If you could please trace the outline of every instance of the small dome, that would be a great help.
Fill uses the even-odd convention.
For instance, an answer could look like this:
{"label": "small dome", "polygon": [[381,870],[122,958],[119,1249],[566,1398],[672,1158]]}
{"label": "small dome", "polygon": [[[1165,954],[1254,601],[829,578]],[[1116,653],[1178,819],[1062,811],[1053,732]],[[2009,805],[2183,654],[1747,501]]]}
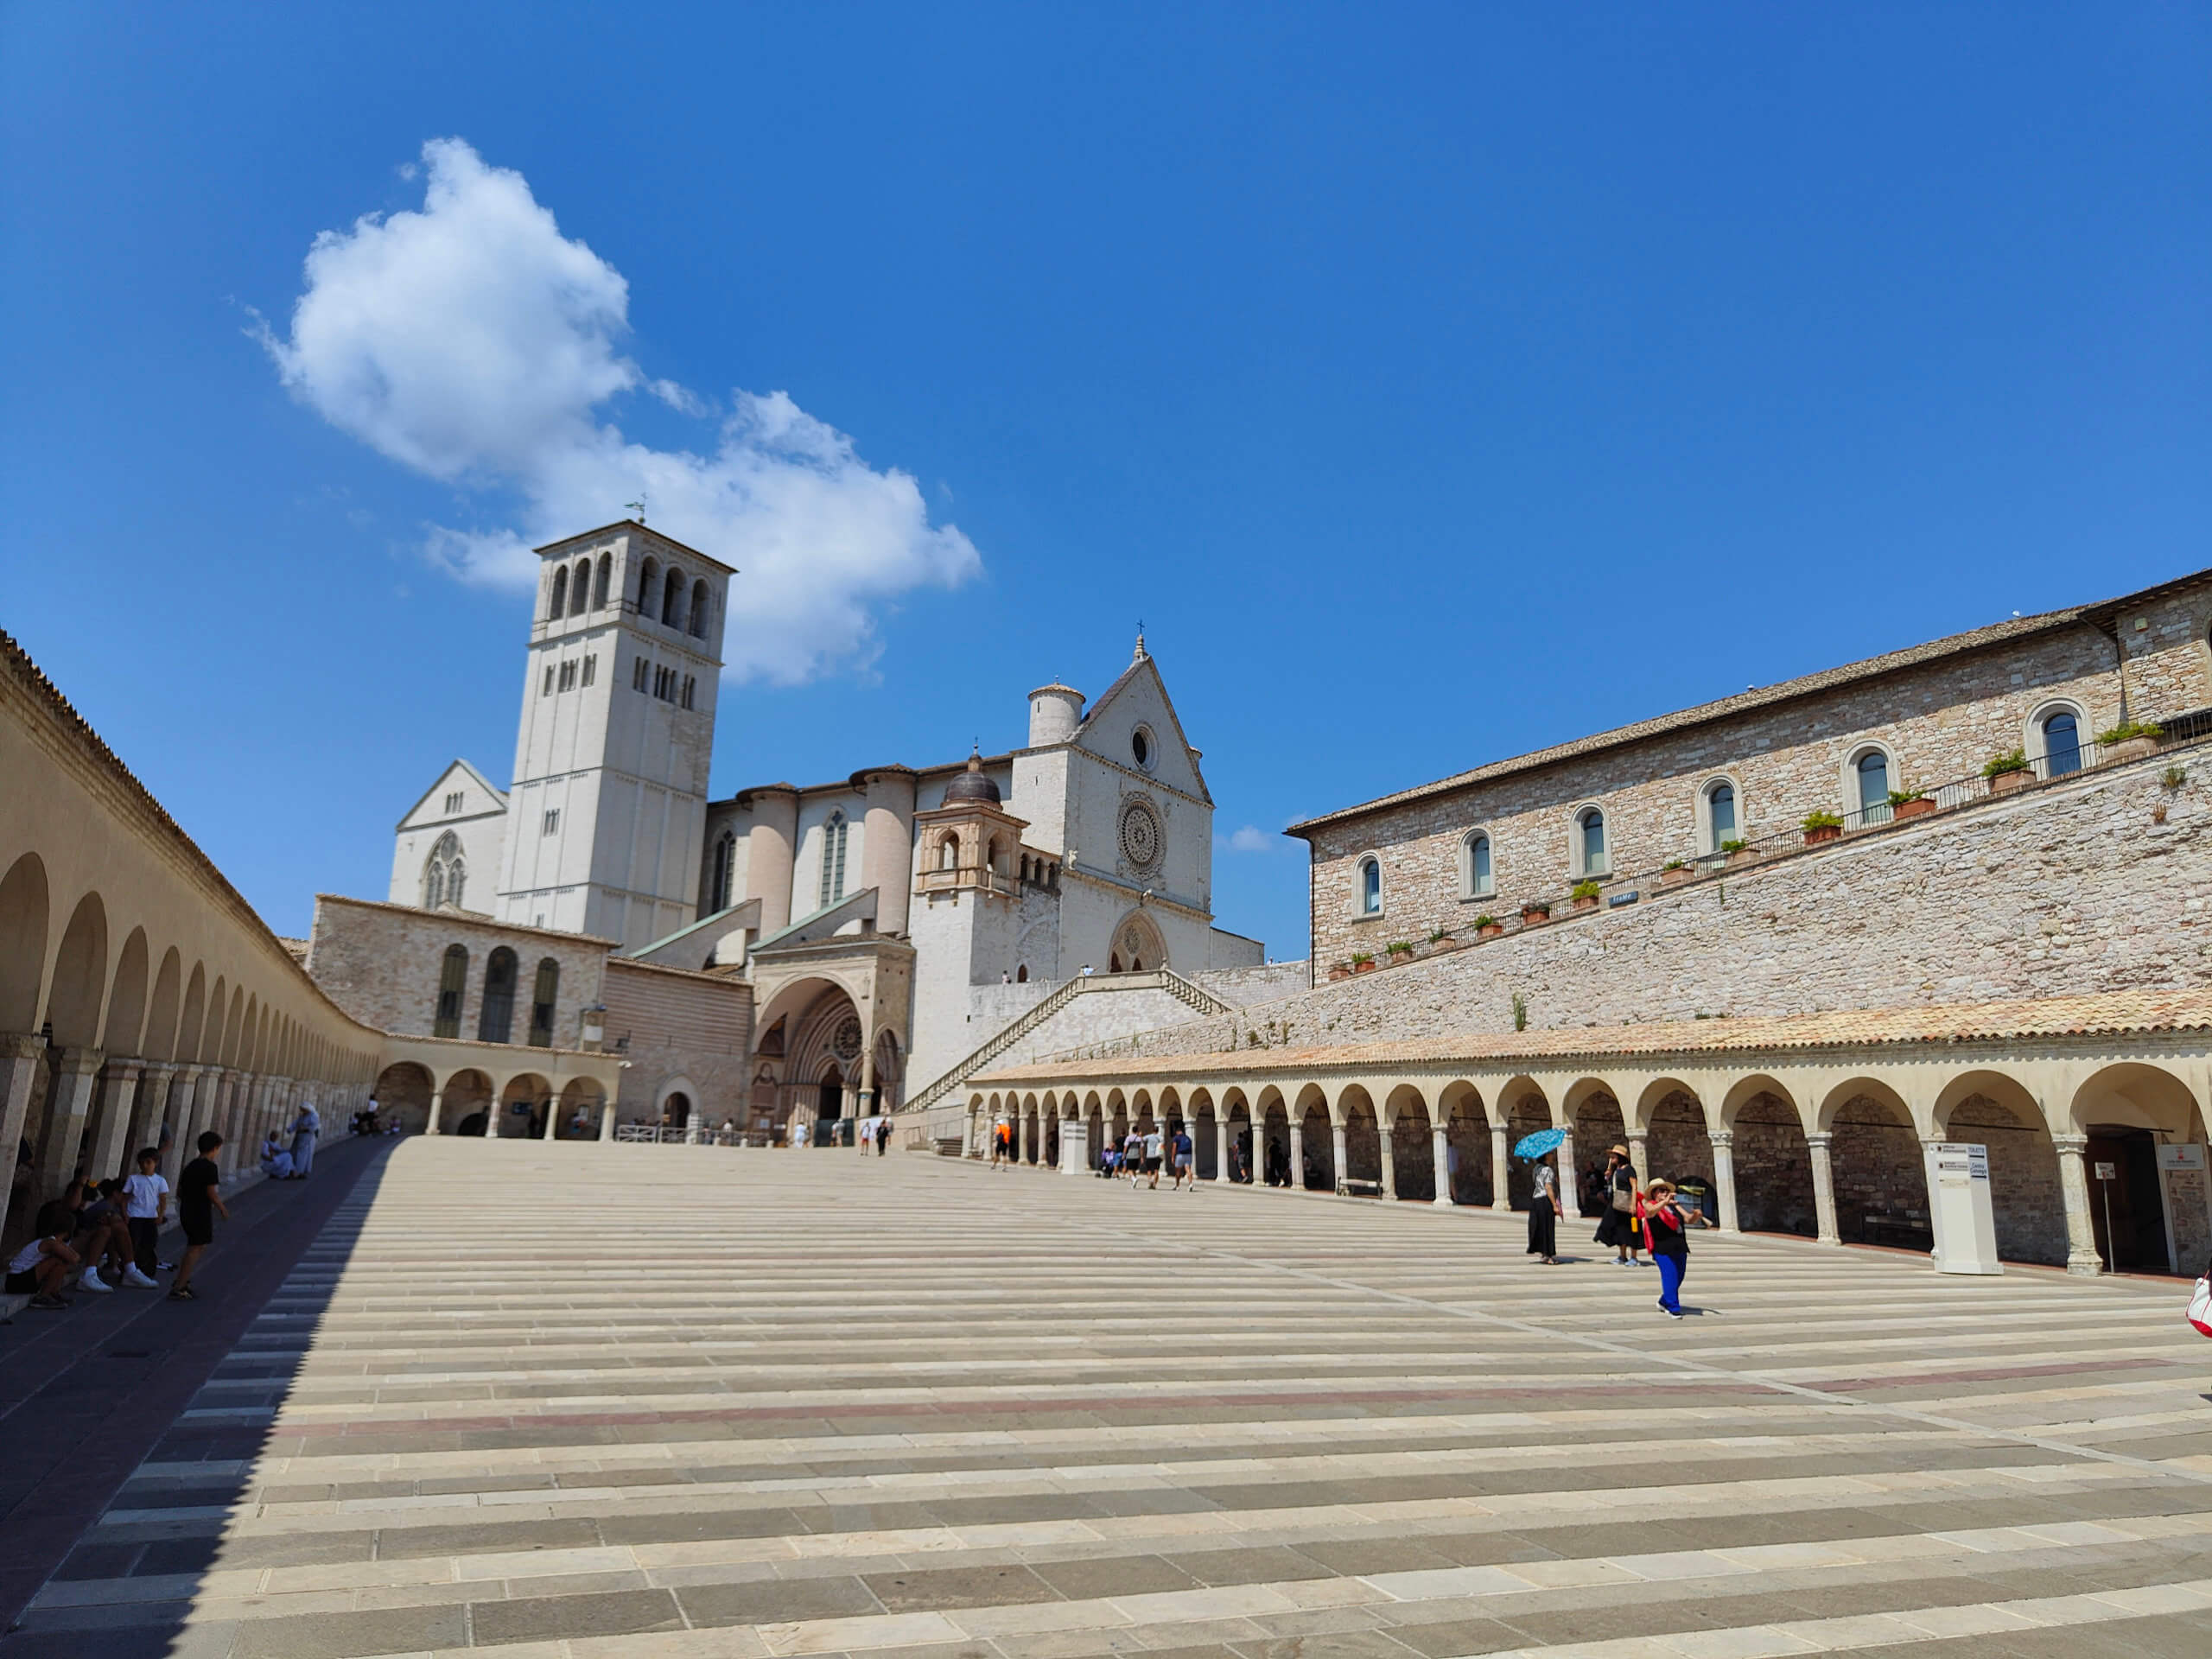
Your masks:
{"label": "small dome", "polygon": [[956,777],[947,786],[943,798],[945,804],[978,801],[998,804],[1002,799],[999,786],[982,772],[979,752],[971,752],[965,772]]}

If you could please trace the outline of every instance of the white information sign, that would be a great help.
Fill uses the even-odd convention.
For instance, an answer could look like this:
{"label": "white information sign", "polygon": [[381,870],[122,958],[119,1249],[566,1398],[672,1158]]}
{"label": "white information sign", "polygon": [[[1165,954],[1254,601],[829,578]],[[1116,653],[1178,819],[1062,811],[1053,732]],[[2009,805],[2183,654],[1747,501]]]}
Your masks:
{"label": "white information sign", "polygon": [[1998,1274],[2003,1271],[1997,1252],[1991,1171],[1986,1145],[1972,1143],[1938,1143],[1929,1148],[1931,1208],[1935,1211],[1937,1270],[1948,1274]]}
{"label": "white information sign", "polygon": [[1090,1160],[1088,1145],[1088,1122],[1080,1119],[1063,1121],[1060,1128],[1058,1173],[1080,1174],[1090,1173]]}

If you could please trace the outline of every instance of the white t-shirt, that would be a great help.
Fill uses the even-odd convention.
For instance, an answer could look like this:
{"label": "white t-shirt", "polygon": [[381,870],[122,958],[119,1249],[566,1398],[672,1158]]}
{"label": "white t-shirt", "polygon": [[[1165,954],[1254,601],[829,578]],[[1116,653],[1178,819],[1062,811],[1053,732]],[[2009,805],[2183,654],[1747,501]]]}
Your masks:
{"label": "white t-shirt", "polygon": [[1160,1156],[1162,1138],[1157,1131],[1146,1135],[1144,1141],[1144,1155],[1148,1159],[1157,1159]]}
{"label": "white t-shirt", "polygon": [[159,1174],[134,1173],[126,1179],[124,1185],[127,1197],[126,1215],[127,1218],[156,1218],[160,1213],[162,1199],[170,1190],[166,1179]]}
{"label": "white t-shirt", "polygon": [[44,1239],[34,1238],[23,1246],[9,1262],[7,1271],[11,1274],[30,1271],[38,1265],[45,1253],[43,1249]]}

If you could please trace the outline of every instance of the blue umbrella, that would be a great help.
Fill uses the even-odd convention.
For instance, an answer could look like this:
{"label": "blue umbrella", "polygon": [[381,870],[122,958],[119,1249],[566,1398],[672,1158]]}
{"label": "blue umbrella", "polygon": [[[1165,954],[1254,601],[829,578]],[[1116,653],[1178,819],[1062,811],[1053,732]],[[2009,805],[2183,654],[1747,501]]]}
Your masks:
{"label": "blue umbrella", "polygon": [[1522,1138],[1513,1148],[1513,1156],[1525,1160],[1533,1160],[1555,1149],[1563,1142],[1567,1132],[1562,1128],[1552,1128],[1533,1133]]}

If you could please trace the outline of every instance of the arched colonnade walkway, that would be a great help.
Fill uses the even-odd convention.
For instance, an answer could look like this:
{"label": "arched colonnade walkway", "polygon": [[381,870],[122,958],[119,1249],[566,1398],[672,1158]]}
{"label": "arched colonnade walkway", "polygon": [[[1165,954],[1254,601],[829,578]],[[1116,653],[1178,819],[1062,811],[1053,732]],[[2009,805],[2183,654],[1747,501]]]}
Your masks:
{"label": "arched colonnade walkway", "polygon": [[1719,1227],[1939,1252],[1934,1148],[1950,1141],[1986,1146],[1999,1256],[2094,1274],[2104,1267],[2198,1273],[2212,1247],[2202,1151],[2212,1090],[2212,995],[2124,993],[2107,997],[1446,1039],[1424,1058],[1414,1044],[1030,1065],[980,1077],[968,1091],[972,1154],[1001,1118],[1014,1127],[1020,1161],[1055,1166],[1063,1134],[1079,1124],[1086,1163],[1134,1128],[1189,1128],[1200,1178],[1502,1211],[1527,1208],[1530,1174],[1509,1147],[1538,1128],[1562,1128],[1569,1215],[1598,1216],[1606,1152],[1623,1144],[1641,1176],[1701,1184]]}

